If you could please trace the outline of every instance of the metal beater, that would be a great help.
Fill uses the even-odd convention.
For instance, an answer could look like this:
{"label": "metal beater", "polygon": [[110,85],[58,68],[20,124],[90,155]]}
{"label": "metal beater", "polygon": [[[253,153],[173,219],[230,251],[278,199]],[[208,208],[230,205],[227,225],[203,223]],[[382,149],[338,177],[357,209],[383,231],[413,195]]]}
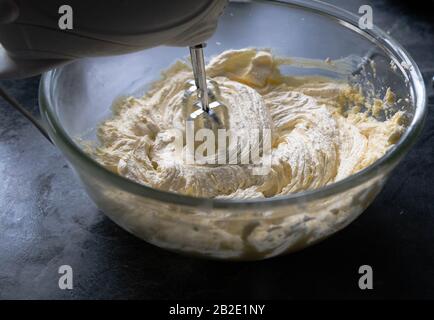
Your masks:
{"label": "metal beater", "polygon": [[190,47],[190,53],[192,66],[194,77],[194,82],[188,82],[189,87],[185,93],[188,97],[196,92],[199,99],[194,105],[197,109],[190,114],[190,119],[194,121],[197,128],[201,128],[220,129],[224,128],[228,117],[226,106],[216,100],[215,94],[208,88],[208,84],[212,84],[215,90],[218,90],[217,85],[215,82],[208,81],[206,77],[206,73],[203,49],[206,47],[206,43],[204,43]]}

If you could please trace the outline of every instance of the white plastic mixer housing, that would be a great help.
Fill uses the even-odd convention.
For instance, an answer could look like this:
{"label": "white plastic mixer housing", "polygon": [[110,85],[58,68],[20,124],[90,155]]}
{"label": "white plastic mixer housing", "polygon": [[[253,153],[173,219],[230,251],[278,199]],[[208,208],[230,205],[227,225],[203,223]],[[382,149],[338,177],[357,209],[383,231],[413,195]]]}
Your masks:
{"label": "white plastic mixer housing", "polygon": [[[180,1],[168,0],[70,0],[66,2],[62,0],[0,0],[0,78],[20,78],[34,75],[75,59],[127,53],[161,45],[178,46],[192,46],[203,42],[212,35],[216,27],[218,19],[228,0],[184,0]],[[66,4],[72,9],[73,29],[61,29],[58,24],[63,12],[59,9]]]}

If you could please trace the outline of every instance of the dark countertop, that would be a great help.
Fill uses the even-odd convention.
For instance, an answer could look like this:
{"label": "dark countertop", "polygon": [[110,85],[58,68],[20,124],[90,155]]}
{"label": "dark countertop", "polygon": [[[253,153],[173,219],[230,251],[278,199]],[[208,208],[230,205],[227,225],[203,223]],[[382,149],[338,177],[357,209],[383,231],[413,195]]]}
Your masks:
{"label": "dark countertop", "polygon": [[[59,151],[48,143],[30,123],[0,99],[0,241],[0,298],[40,298],[44,299],[59,298],[75,299],[126,298],[317,298],[434,298],[434,108],[432,98],[425,130],[417,145],[393,173],[384,190],[362,216],[345,229],[324,242],[298,253],[259,262],[234,263],[200,260],[177,255],[152,246],[127,233],[104,216],[89,199],[75,178]],[[407,48],[422,70],[427,80],[434,75],[434,24],[431,10],[406,6],[395,1],[340,1],[330,1],[356,13],[361,4],[371,4],[374,8],[374,22],[385,30],[395,25],[392,35]],[[0,81],[2,85],[37,115],[37,78],[17,81]],[[71,265],[74,271],[74,290],[61,291],[58,287],[58,267],[64,264]],[[374,291],[358,289],[358,267],[365,264],[372,265],[374,273]]]}

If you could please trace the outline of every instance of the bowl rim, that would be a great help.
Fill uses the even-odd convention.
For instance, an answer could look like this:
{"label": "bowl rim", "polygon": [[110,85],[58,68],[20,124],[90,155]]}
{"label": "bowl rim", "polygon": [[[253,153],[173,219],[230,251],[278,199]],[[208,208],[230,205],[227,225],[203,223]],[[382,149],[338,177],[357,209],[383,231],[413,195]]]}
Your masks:
{"label": "bowl rim", "polygon": [[341,25],[363,36],[387,52],[389,56],[397,57],[411,68],[404,68],[398,65],[401,72],[405,74],[410,81],[415,108],[413,119],[398,142],[379,159],[369,166],[360,171],[341,180],[317,189],[309,190],[297,193],[266,198],[240,199],[218,199],[189,196],[156,189],[130,180],[108,170],[80,149],[58,122],[52,107],[52,89],[55,84],[53,80],[56,73],[60,72],[62,67],[46,72],[42,76],[39,89],[39,104],[42,117],[47,125],[50,136],[63,152],[66,152],[91,169],[93,174],[109,181],[122,190],[141,196],[168,203],[190,206],[229,209],[244,208],[248,207],[252,208],[289,205],[330,196],[353,188],[375,177],[379,172],[387,173],[406,153],[415,142],[422,130],[427,111],[426,102],[426,90],[422,75],[414,60],[400,44],[385,32],[375,26],[371,29],[362,30],[358,26],[358,16],[348,11],[327,3],[315,0],[291,0],[287,1],[275,0],[254,0],[248,2],[254,2],[271,5],[288,6],[315,13],[333,19]]}

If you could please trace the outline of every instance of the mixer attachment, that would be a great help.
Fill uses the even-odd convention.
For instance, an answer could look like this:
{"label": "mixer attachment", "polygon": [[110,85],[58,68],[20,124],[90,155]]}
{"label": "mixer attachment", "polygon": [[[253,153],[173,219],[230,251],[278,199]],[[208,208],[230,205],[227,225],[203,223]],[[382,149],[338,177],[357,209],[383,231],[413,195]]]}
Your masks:
{"label": "mixer attachment", "polygon": [[[193,103],[194,108],[196,108],[190,115],[189,120],[194,121],[194,126],[196,129],[205,128],[212,129],[210,130],[224,129],[228,118],[227,106],[216,100],[216,96],[213,92],[218,92],[218,87],[216,81],[207,80],[206,77],[203,49],[206,45],[202,44],[190,47],[191,60],[193,69],[194,79],[188,82],[184,98],[188,101],[194,94],[199,101]],[[213,87],[212,91],[208,88]]]}
{"label": "mixer attachment", "polygon": [[190,80],[187,84],[184,96],[184,105],[186,106],[193,105],[193,110],[190,115],[188,120],[194,121],[195,127],[196,129],[204,128],[215,129],[213,128],[224,129],[227,124],[228,116],[227,107],[219,101],[217,101],[214,92],[219,92],[218,87],[216,82],[211,80],[207,80],[207,92],[209,101],[208,108],[204,108],[201,100],[195,101],[192,99],[198,99],[199,95],[197,87],[194,80]]}

